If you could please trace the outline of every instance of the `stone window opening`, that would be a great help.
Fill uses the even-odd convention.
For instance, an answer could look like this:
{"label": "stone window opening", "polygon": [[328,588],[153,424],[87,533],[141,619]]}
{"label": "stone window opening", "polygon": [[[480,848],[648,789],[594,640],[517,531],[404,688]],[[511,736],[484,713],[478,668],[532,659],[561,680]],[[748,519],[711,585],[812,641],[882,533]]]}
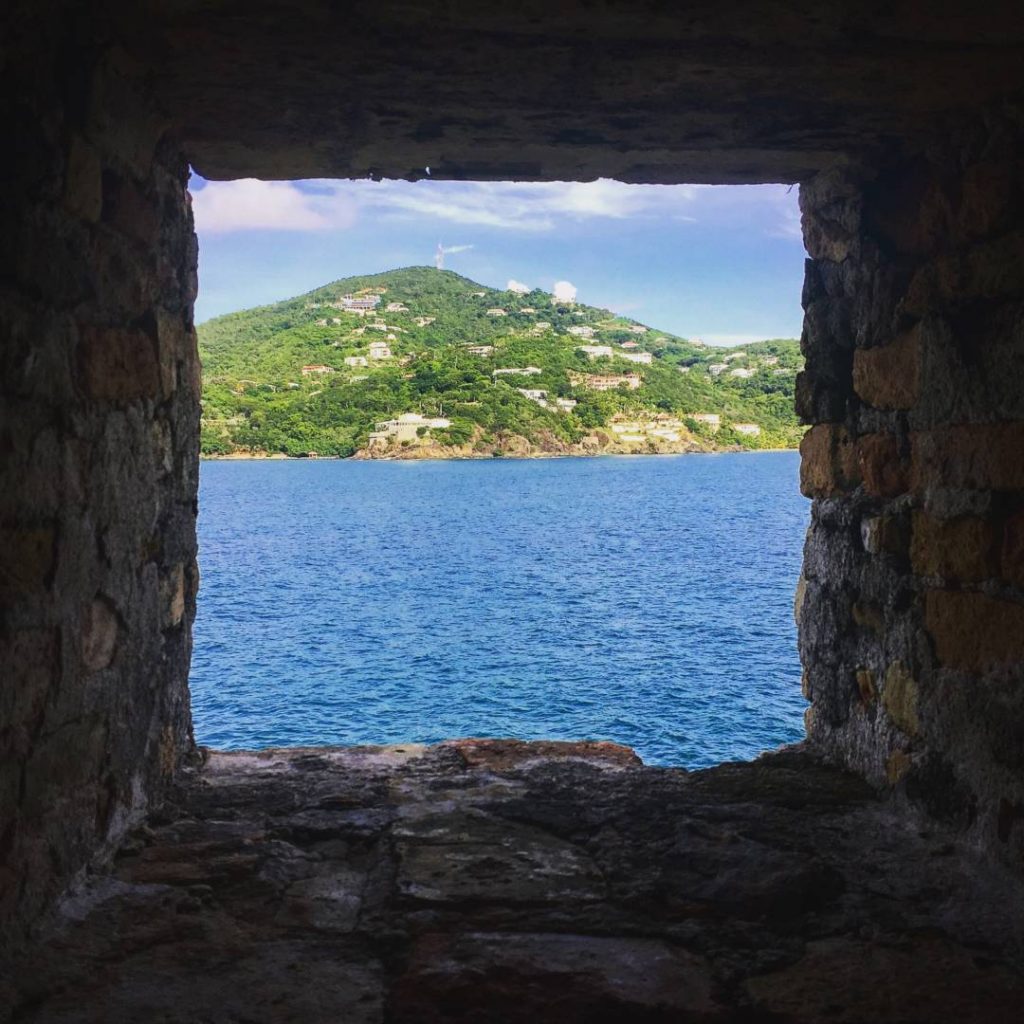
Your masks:
{"label": "stone window opening", "polygon": [[[0,372],[0,946],[0,996],[20,1021],[337,1018],[340,1006],[370,1022],[480,1019],[702,1019],[1002,1021],[1019,1014],[1022,851],[1024,847],[1022,494],[1022,34],[1013,4],[963,12],[920,4],[786,11],[765,3],[679,14],[613,4],[524,15],[507,7],[374,5],[354,35],[349,13],[315,4],[239,5],[66,5],[16,2],[4,26],[5,113],[15,146],[4,170]],[[802,448],[802,490],[813,502],[799,603],[807,740],[782,756],[689,774],[525,750],[438,750],[425,757],[196,755],[186,682],[198,580],[195,536],[200,385],[193,316],[198,256],[186,189],[188,161],[210,177],[408,176],[429,165],[432,176],[800,182],[807,260],[798,412],[810,428]]]}
{"label": "stone window opening", "polygon": [[[260,529],[282,529],[284,551],[301,545],[302,576],[291,577],[276,555],[276,545],[254,537],[260,556],[237,538],[234,506],[212,512],[211,533],[199,558],[203,587],[199,592],[190,688],[197,741],[205,746],[230,749],[281,746],[431,742],[469,736],[522,735],[571,741],[591,738],[635,746],[647,762],[695,767],[746,757],[799,739],[803,706],[793,634],[791,593],[799,576],[798,557],[805,527],[806,503],[790,475],[792,501],[762,508],[752,498],[751,527],[740,535],[716,535],[710,508],[700,532],[706,550],[697,557],[715,561],[721,568],[712,580],[687,568],[688,560],[671,571],[676,585],[669,584],[666,568],[657,569],[657,559],[630,569],[623,548],[638,542],[626,532],[614,530],[615,544],[593,555],[592,565],[607,564],[611,574],[620,574],[631,600],[644,606],[642,629],[615,634],[621,638],[613,644],[597,620],[615,598],[613,591],[583,590],[583,602],[594,610],[585,616],[573,605],[562,609],[555,624],[523,623],[538,634],[535,653],[487,673],[476,666],[501,659],[501,650],[474,650],[474,635],[485,645],[493,631],[469,604],[460,612],[448,611],[452,621],[466,621],[467,643],[449,623],[446,642],[437,650],[429,642],[436,627],[427,596],[398,582],[392,587],[360,585],[358,565],[353,565],[351,589],[346,562],[373,555],[353,540],[348,546],[340,538],[367,535],[387,543],[386,528],[351,518],[338,518],[335,529],[323,527],[325,513],[317,513],[316,539],[304,541],[287,525],[312,520],[308,502],[318,500],[313,492],[301,499],[291,493],[308,485],[298,462],[288,464],[252,463],[251,472],[267,472],[266,501],[274,504],[274,520]],[[573,345],[581,349],[576,377],[621,371],[645,368],[634,364],[637,349],[648,350],[650,339],[661,333],[653,322],[649,338],[627,329],[607,329],[581,328],[573,317],[576,300],[553,297],[551,282],[531,281],[541,296],[514,289],[499,298],[505,315],[497,329],[503,344],[509,343],[502,332],[517,331],[518,344],[533,344],[533,323],[557,321],[546,333],[544,343]],[[386,313],[395,296],[389,293],[349,297],[318,290],[289,315],[320,325],[335,347],[324,346],[325,355],[309,354],[303,373],[321,362],[332,363],[332,374],[311,373],[306,389],[319,391],[341,385],[368,372],[361,366],[346,367],[337,354],[363,350],[377,335],[366,329],[382,318],[399,329],[438,311],[430,309]],[[406,678],[402,667],[381,653],[390,643],[385,622],[397,610],[415,608],[431,658],[424,661],[423,674],[435,679],[437,711],[431,709],[422,685]],[[588,715],[565,711],[566,726],[542,710],[546,702],[591,706],[596,701],[563,651],[580,642],[582,635],[595,645],[597,679],[608,673],[621,681],[602,699],[605,707]],[[665,659],[665,666],[637,669],[631,662],[655,633],[647,619],[658,623],[663,636],[682,637],[694,632],[703,638],[679,650],[679,659]],[[680,412],[673,424],[690,442],[657,444],[659,451],[685,451],[713,441],[731,429],[730,417],[710,416],[698,422],[691,437],[689,417]],[[748,563],[783,578],[782,589],[757,590],[753,599],[765,601],[764,615],[750,616],[748,603],[737,595],[751,584],[744,566]],[[281,599],[267,609],[270,619],[238,613],[253,610],[249,601],[238,602],[239,591],[257,596],[266,580],[279,579]],[[466,349],[466,365],[493,367],[494,386],[504,389],[531,383],[497,376],[514,360],[490,352],[475,354]],[[644,719],[662,714],[653,692],[692,692],[692,699],[680,699],[678,717],[666,719],[661,730],[643,727]],[[776,209],[781,188],[758,197],[739,189],[732,202],[762,205],[765,229],[779,230],[772,217],[783,216]],[[518,529],[500,504],[488,518],[468,527],[477,546],[488,532]],[[227,476],[245,478],[246,465],[212,461],[202,466],[211,487],[229,487]],[[447,590],[463,585],[434,569],[439,578],[434,598],[447,608]],[[471,281],[464,299],[490,317],[492,300],[478,295]],[[668,558],[674,512],[667,512],[663,538],[649,537],[644,544],[662,544]],[[525,540],[545,562],[556,556],[539,534]],[[531,601],[525,591],[515,589],[514,574],[503,584],[530,615]],[[216,237],[202,256],[203,261],[224,259],[227,249]],[[458,250],[438,256],[449,272],[463,272]],[[697,653],[718,646],[732,651],[730,664]],[[390,362],[411,360],[400,334]],[[527,217],[531,210],[529,192],[512,194]],[[365,571],[375,578],[394,576],[394,566]],[[620,440],[623,453],[655,447],[649,440],[647,447]],[[202,238],[202,190],[193,198]],[[413,693],[401,697],[391,674],[413,688]],[[367,600],[353,605],[347,593],[367,589]],[[652,597],[642,599],[636,579],[641,572]],[[418,428],[408,434],[413,445],[428,443]],[[752,475],[774,493],[776,486],[763,472]],[[637,508],[616,506],[618,517],[625,521]],[[250,637],[241,650],[231,644],[233,634]],[[492,693],[474,713],[477,691]],[[624,204],[641,202],[622,185]],[[335,470],[321,464],[314,471],[324,479]],[[733,500],[748,500],[738,479]],[[576,622],[576,632],[559,628],[561,619]],[[337,578],[338,593],[327,593],[325,582]],[[376,602],[377,616],[363,612],[365,602]],[[669,415],[651,408],[648,418],[657,429],[656,417]],[[528,513],[531,523],[544,513],[543,505]],[[713,707],[702,696],[708,689],[717,693]],[[448,410],[415,406],[415,411],[432,414]],[[588,531],[593,525],[580,520],[571,529]],[[758,715],[749,709],[752,701],[760,701],[763,711]],[[438,509],[427,518],[445,520],[445,509]],[[204,510],[201,486],[199,520],[202,536]],[[331,195],[331,184],[317,185],[321,195]],[[530,401],[538,400],[526,386],[519,392]],[[772,635],[763,630],[765,615],[771,617]],[[600,342],[601,353],[587,353],[586,347]],[[564,573],[570,578],[578,567],[566,563]],[[362,706],[375,728],[362,724]],[[382,201],[378,196],[367,210],[372,214]],[[718,718],[731,724],[714,727],[708,724]],[[681,236],[682,228],[669,226],[664,230]],[[697,355],[709,348],[698,338]],[[385,715],[378,708],[386,700],[391,710]],[[208,360],[204,372],[220,373]],[[331,451],[318,443],[320,459]],[[437,536],[438,550],[447,546],[444,537]],[[416,188],[434,189],[432,182],[418,184]],[[617,441],[614,426],[604,433]],[[295,484],[284,483],[290,468]],[[633,217],[651,216],[645,207]],[[456,201],[439,192],[436,200]],[[701,500],[699,489],[687,503]],[[222,207],[215,207],[219,218],[227,216]],[[786,554],[778,553],[784,534]],[[325,554],[328,546],[336,548],[333,557]],[[552,182],[562,190],[572,183]],[[578,312],[588,306],[581,296]],[[244,500],[232,490],[234,503]],[[490,560],[499,550],[492,543]],[[255,383],[241,380],[237,388]],[[542,701],[539,690],[551,694]],[[552,632],[562,639],[545,639]],[[468,199],[480,200],[475,190]],[[235,654],[218,653],[229,647]],[[253,189],[267,184],[253,181]],[[559,529],[553,520],[547,529]],[[459,715],[452,708],[467,709]]]}

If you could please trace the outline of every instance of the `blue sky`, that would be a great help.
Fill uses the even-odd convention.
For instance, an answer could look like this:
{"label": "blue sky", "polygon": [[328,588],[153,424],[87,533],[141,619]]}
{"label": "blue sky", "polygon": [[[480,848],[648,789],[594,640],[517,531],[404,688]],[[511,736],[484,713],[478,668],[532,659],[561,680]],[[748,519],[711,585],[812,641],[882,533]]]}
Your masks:
{"label": "blue sky", "polygon": [[803,253],[795,186],[629,185],[607,180],[584,183],[337,181],[264,182],[252,179],[211,183],[193,174],[190,185],[200,248],[200,291],[195,310],[198,322],[220,314],[286,298],[342,277],[432,262],[439,241],[448,249],[445,267],[487,285],[504,288],[511,279],[550,291],[556,281],[572,282],[579,301],[608,308],[673,333],[723,345],[769,337],[799,337]]}

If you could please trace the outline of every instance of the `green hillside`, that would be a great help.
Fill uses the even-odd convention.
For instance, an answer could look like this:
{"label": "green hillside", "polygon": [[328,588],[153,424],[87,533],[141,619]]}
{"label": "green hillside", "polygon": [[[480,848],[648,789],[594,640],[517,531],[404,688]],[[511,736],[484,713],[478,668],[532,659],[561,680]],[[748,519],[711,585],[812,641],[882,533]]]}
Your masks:
{"label": "green hillside", "polygon": [[[588,305],[561,303],[539,289],[523,294],[487,288],[449,271],[414,267],[368,276],[343,279],[292,299],[212,319],[197,329],[204,368],[202,450],[207,455],[241,453],[390,457],[616,451],[671,451],[796,446],[801,432],[793,412],[794,381],[802,362],[797,341],[780,339],[727,349],[711,348]],[[585,353],[581,346],[603,347],[611,352]],[[425,416],[422,427],[409,414]]]}

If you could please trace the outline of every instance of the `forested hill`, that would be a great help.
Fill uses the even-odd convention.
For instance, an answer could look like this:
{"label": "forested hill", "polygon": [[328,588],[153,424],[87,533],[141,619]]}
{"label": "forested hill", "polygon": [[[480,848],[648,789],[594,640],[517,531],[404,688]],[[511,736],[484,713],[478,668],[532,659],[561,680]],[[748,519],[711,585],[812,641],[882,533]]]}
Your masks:
{"label": "forested hill", "polygon": [[296,298],[212,319],[197,329],[204,369],[202,447],[205,454],[251,453],[388,457],[589,452],[672,451],[795,446],[801,433],[793,412],[794,377],[802,364],[797,341],[782,339],[725,349],[710,347],[588,305],[559,301],[545,291],[515,292],[487,288],[450,271],[415,267],[337,281]]}

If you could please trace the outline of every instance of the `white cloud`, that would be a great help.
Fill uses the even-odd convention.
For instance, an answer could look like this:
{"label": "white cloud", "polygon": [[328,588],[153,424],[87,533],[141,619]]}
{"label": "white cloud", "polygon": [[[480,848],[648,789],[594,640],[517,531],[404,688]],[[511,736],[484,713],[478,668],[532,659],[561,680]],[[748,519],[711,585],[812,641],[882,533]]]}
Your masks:
{"label": "white cloud", "polygon": [[[605,179],[588,182],[495,182],[327,180],[321,179],[298,182],[269,182],[247,179],[227,182],[205,182],[193,195],[198,230],[211,233],[266,229],[301,231],[319,231],[349,227],[358,215],[399,220],[439,220],[451,223],[529,232],[553,231],[561,224],[592,219],[618,220],[639,217],[667,217],[685,222],[695,218],[684,212],[704,186],[633,185]],[[446,247],[446,252],[456,252],[468,247]]]}
{"label": "white cloud", "polygon": [[459,244],[461,245],[449,246],[441,246],[445,254],[453,253],[457,253],[470,250],[474,248],[474,244]]}
{"label": "white cloud", "polygon": [[293,182],[270,182],[253,179],[241,179],[227,182],[209,182],[193,194],[193,210],[198,231],[213,234],[252,230],[279,230],[305,232],[348,228],[354,223],[357,211],[351,199],[338,190],[306,192]]}
{"label": "white cloud", "polygon": [[361,182],[352,182],[361,205],[375,209],[388,218],[431,217],[458,223],[533,232],[553,231],[560,222],[597,218],[616,219],[644,216],[686,216],[680,212],[696,196],[701,186],[630,185],[607,179],[600,179],[592,182]]}
{"label": "white cloud", "polygon": [[555,299],[561,302],[571,303],[575,301],[577,293],[577,289],[571,282],[565,281],[556,281],[553,287],[552,294]]}
{"label": "white cloud", "polygon": [[[733,230],[738,228],[786,239],[800,239],[799,214],[793,197],[785,186],[732,186],[628,184],[608,179],[585,182],[503,182],[326,180],[321,179],[298,182],[268,182],[248,179],[228,182],[207,182],[193,194],[197,228],[206,234],[265,229],[309,232],[351,228],[357,219],[457,225],[535,233],[571,230],[585,222],[644,220],[688,231],[688,225],[700,222],[702,228]],[[468,245],[444,247],[450,254],[472,247]]]}
{"label": "white cloud", "polygon": [[530,286],[511,278],[508,282],[506,287],[508,291],[519,294],[528,294],[531,290]]}

